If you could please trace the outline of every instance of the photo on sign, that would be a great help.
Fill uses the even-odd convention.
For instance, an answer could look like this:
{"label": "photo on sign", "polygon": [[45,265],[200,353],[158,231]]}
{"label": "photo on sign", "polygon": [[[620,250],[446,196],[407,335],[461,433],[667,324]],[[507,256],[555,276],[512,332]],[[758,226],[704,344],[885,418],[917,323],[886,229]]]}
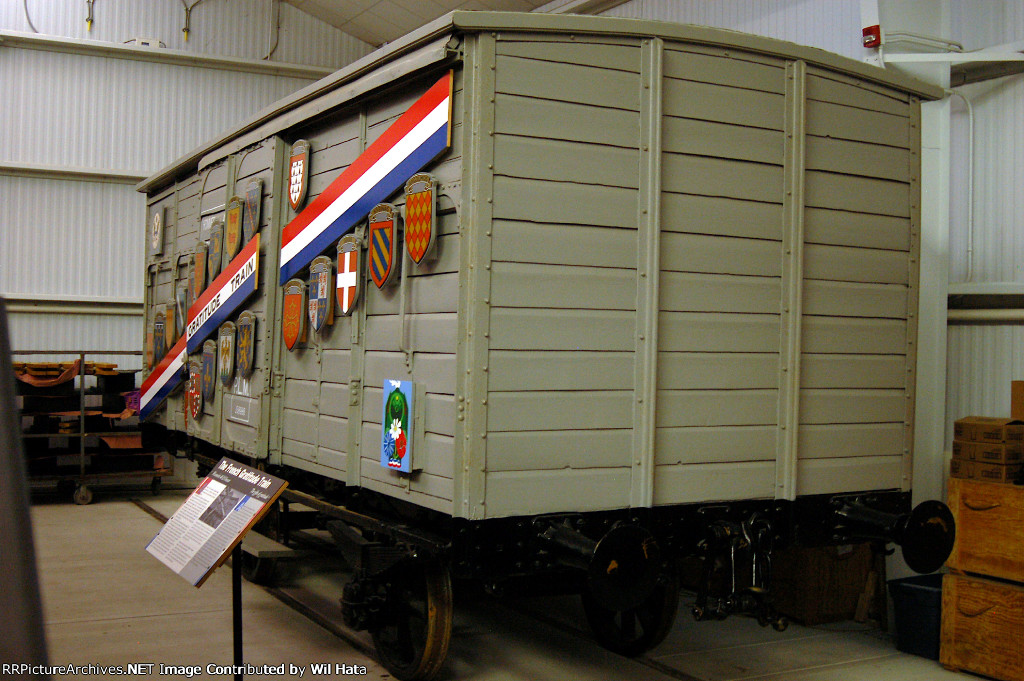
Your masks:
{"label": "photo on sign", "polygon": [[241,499],[245,496],[242,492],[228,487],[226,487],[214,500],[204,513],[200,515],[199,520],[215,529],[218,527],[225,518],[235,507]]}

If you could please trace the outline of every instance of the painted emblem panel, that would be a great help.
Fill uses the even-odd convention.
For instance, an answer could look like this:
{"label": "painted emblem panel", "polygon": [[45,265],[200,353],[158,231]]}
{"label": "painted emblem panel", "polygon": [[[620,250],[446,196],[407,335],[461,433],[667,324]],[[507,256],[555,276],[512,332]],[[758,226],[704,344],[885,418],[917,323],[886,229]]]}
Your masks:
{"label": "painted emblem panel", "polygon": [[158,255],[162,253],[164,236],[164,210],[162,207],[154,209],[151,219],[149,234],[149,251],[151,255]]}
{"label": "painted emblem panel", "polygon": [[225,214],[224,233],[223,265],[226,266],[238,252],[242,244],[242,222],[244,203],[241,197],[235,196],[228,201]]}
{"label": "painted emblem panel", "polygon": [[386,380],[383,387],[382,433],[381,440],[381,465],[392,470],[408,473],[412,471],[412,451],[413,439],[412,435],[414,384],[409,381]]}
{"label": "painted emblem panel", "polygon": [[164,310],[161,309],[154,314],[153,331],[153,344],[154,362],[159,362],[165,355],[167,350],[166,327],[166,315]]}
{"label": "painted emblem panel", "polygon": [[326,256],[320,256],[314,259],[310,267],[310,276],[308,310],[310,324],[315,331],[321,331],[325,326],[333,323],[333,300],[331,295],[330,286],[332,280],[333,267],[331,259]]}
{"label": "painted emblem panel", "polygon": [[405,189],[406,202],[404,227],[406,248],[410,258],[417,264],[434,259],[436,250],[436,183],[432,175],[425,173],[417,173],[406,182]]}
{"label": "painted emblem panel", "polygon": [[306,197],[308,186],[310,151],[310,144],[305,140],[298,140],[292,145],[289,162],[289,191],[288,195],[289,203],[293,211],[298,211]]}
{"label": "painted emblem panel", "polygon": [[342,237],[337,246],[337,265],[336,296],[341,315],[350,315],[358,301],[361,291],[361,249],[360,238],[351,234]]}
{"label": "painted emblem panel", "polygon": [[213,223],[211,228],[207,256],[207,278],[209,282],[213,282],[222,269],[222,259],[224,243],[224,220],[218,217]]}
{"label": "painted emblem panel", "polygon": [[188,368],[189,375],[186,390],[186,405],[189,413],[194,420],[198,420],[202,415],[203,401],[202,378],[202,361],[198,358],[189,359]]}
{"label": "painted emblem panel", "polygon": [[283,337],[287,348],[292,351],[298,343],[305,341],[307,312],[306,299],[306,286],[302,280],[294,279],[285,283],[282,319]]}
{"label": "painted emblem panel", "polygon": [[191,275],[189,279],[190,285],[190,303],[194,303],[202,294],[206,287],[207,261],[208,246],[205,241],[200,241],[195,247],[194,252]]}
{"label": "painted emblem panel", "polygon": [[369,241],[368,264],[371,278],[377,287],[381,288],[393,282],[400,265],[396,256],[396,242],[398,237],[397,212],[392,204],[380,203],[369,212]]}
{"label": "painted emblem panel", "polygon": [[243,378],[250,378],[254,368],[254,356],[256,315],[250,311],[244,311],[239,315],[237,323],[237,372]]}
{"label": "painted emblem panel", "polygon": [[234,376],[235,362],[235,352],[236,330],[234,322],[227,321],[220,327],[219,334],[218,367],[220,380],[223,385],[229,386]]}
{"label": "painted emblem panel", "polygon": [[201,368],[202,372],[202,392],[204,400],[208,402],[214,400],[217,368],[217,341],[211,339],[204,342],[201,355],[202,364]]}
{"label": "painted emblem panel", "polygon": [[248,243],[256,232],[259,230],[260,224],[262,201],[262,180],[251,180],[247,185],[245,197],[245,203],[242,227],[243,227],[243,243]]}

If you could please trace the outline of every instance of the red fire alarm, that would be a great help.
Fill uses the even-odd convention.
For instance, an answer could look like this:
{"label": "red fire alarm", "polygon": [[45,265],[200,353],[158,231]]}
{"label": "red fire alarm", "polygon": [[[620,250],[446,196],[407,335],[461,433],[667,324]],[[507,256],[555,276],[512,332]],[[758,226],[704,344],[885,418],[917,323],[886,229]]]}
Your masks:
{"label": "red fire alarm", "polygon": [[867,26],[863,28],[863,46],[867,48],[872,48],[879,47],[881,43],[880,25],[876,24],[871,26]]}

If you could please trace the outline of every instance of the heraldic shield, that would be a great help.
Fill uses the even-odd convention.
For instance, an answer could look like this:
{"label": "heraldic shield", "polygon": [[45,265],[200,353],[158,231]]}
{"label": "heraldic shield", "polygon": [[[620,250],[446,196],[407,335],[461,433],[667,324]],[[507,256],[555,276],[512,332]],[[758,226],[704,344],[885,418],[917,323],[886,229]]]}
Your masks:
{"label": "heraldic shield", "polygon": [[163,237],[164,233],[163,226],[163,208],[158,208],[154,210],[151,221],[150,236],[150,247],[149,251],[151,255],[161,255],[163,248]]}
{"label": "heraldic shield", "polygon": [[410,258],[417,264],[433,258],[435,252],[436,214],[436,184],[433,177],[427,173],[417,173],[406,182],[405,189],[406,200],[404,225],[406,248]]}
{"label": "heraldic shield", "polygon": [[254,351],[256,316],[252,311],[244,311],[239,316],[237,322],[237,371],[242,378],[250,378],[254,368]]}
{"label": "heraldic shield", "polygon": [[310,324],[315,331],[321,331],[325,325],[333,324],[333,300],[330,294],[330,284],[332,280],[333,264],[330,258],[326,256],[319,256],[313,260],[310,269],[309,299],[308,306]]}
{"label": "heraldic shield", "polygon": [[285,283],[282,319],[282,328],[285,345],[289,350],[293,350],[298,342],[305,341],[306,331],[305,327],[307,315],[305,296],[306,289],[305,283],[298,279],[293,279]]}
{"label": "heraldic shield", "polygon": [[350,234],[341,238],[337,247],[337,272],[336,295],[341,315],[350,315],[353,310],[361,292],[361,247],[359,237]]}
{"label": "heraldic shield", "polygon": [[236,330],[234,322],[228,321],[221,325],[219,332],[219,347],[218,360],[219,376],[221,383],[225,386],[229,386],[234,376],[235,352],[235,342]]}
{"label": "heraldic shield", "polygon": [[292,145],[289,163],[289,204],[293,211],[298,211],[306,196],[308,188],[310,145],[306,140],[298,140]]}
{"label": "heraldic shield", "polygon": [[217,341],[211,339],[204,342],[202,349],[201,361],[202,383],[202,390],[204,401],[213,401],[215,393],[217,362]]}
{"label": "heraldic shield", "polygon": [[189,299],[189,285],[186,283],[179,283],[176,291],[175,300],[176,313],[175,318],[176,329],[175,333],[176,337],[180,337],[185,331],[188,310],[190,306]]}
{"label": "heraldic shield", "polygon": [[392,282],[399,267],[399,263],[396,258],[396,243],[398,236],[397,213],[394,206],[390,204],[382,203],[374,207],[369,214],[369,268],[371,278],[379,289]]}
{"label": "heraldic shield", "polygon": [[206,263],[207,255],[207,243],[201,240],[196,246],[194,252],[191,275],[189,279],[189,301],[190,305],[195,303],[204,291],[206,284],[206,277],[207,267]]}
{"label": "heraldic shield", "polygon": [[201,359],[194,358],[189,360],[189,374],[186,392],[186,400],[188,412],[194,420],[199,419],[202,414],[203,400]]}
{"label": "heraldic shield", "polygon": [[155,314],[153,325],[153,343],[154,363],[159,363],[165,355],[167,350],[166,333],[166,313],[162,310]]}
{"label": "heraldic shield", "polygon": [[247,244],[258,230],[260,223],[262,200],[262,180],[251,180],[247,185],[245,197],[245,205],[242,225],[243,237],[243,243]]}
{"label": "heraldic shield", "polygon": [[208,282],[212,283],[221,270],[222,266],[222,259],[224,235],[224,224],[222,219],[217,218],[213,223],[210,233],[210,237],[207,255],[207,274]]}
{"label": "heraldic shield", "polygon": [[226,267],[240,250],[243,235],[242,228],[242,221],[244,205],[243,200],[236,195],[228,201],[225,213],[223,266]]}

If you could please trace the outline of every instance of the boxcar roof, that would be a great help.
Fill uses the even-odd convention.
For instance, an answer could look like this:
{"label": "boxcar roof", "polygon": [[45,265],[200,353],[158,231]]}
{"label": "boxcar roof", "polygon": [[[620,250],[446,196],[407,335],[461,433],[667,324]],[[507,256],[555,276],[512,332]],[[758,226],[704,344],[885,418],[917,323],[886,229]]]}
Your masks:
{"label": "boxcar roof", "polygon": [[[228,154],[280,131],[423,66],[454,57],[447,40],[452,36],[468,33],[506,30],[571,34],[637,37],[657,37],[675,41],[728,48],[775,57],[800,60],[869,82],[880,84],[927,99],[940,99],[943,95],[942,89],[897,72],[883,69],[816,48],[730,30],[658,21],[605,17],[535,13],[455,11],[437,19],[320,80],[265,108],[233,128],[195,149],[137,185],[138,192],[152,193]],[[330,94],[330,104],[317,101]],[[380,77],[363,78],[381,70]]]}

